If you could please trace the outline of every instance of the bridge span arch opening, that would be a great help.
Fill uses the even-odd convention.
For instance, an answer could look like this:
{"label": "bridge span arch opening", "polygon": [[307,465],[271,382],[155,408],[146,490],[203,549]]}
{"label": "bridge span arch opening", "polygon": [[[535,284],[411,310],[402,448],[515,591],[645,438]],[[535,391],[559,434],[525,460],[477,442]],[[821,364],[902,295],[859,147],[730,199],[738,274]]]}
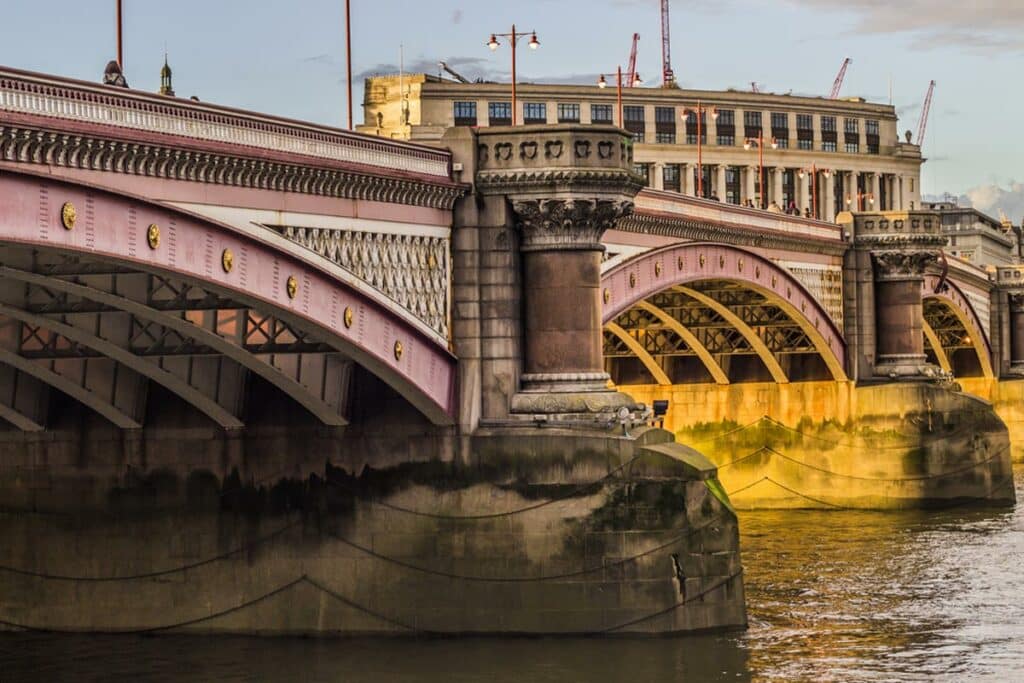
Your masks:
{"label": "bridge span arch opening", "polygon": [[995,378],[990,341],[984,325],[969,297],[955,282],[935,274],[926,274],[922,288],[923,330],[927,359],[958,378],[983,377],[989,379]]}
{"label": "bridge span arch opening", "polygon": [[705,383],[775,382],[781,384],[797,381],[846,380],[846,345],[838,326],[810,293],[785,268],[748,250],[722,244],[686,243],[651,251],[611,268],[602,278],[604,349],[607,371],[616,385],[649,384],[665,385]]}
{"label": "bridge span arch opening", "polygon": [[0,396],[0,417],[28,432],[45,429],[47,394],[51,389],[77,400],[125,430],[144,427],[147,386],[151,383],[178,397],[224,429],[244,428],[247,378],[253,376],[275,387],[327,426],[344,426],[348,421],[351,379],[357,366],[380,380],[437,426],[454,423],[456,362],[440,334],[336,264],[272,231],[256,225],[244,231],[162,204],[90,185],[4,169],[0,176],[0,367],[15,389]]}

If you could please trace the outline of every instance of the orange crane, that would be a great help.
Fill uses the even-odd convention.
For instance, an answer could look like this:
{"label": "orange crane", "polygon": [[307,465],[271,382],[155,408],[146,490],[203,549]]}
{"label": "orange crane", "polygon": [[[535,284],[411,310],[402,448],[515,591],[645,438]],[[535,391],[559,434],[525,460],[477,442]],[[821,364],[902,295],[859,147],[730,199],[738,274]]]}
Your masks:
{"label": "orange crane", "polygon": [[625,87],[633,87],[636,77],[636,66],[637,60],[638,42],[640,37],[638,33],[633,33],[632,46],[629,59],[625,82]]}
{"label": "orange crane", "polygon": [[922,110],[917,133],[917,146],[923,147],[927,125],[929,115],[936,81],[932,80],[929,85]]}
{"label": "orange crane", "polygon": [[830,94],[829,99],[834,100],[838,98],[844,81],[848,66],[852,63],[852,58],[846,57],[843,62],[835,80]]}
{"label": "orange crane", "polygon": [[671,66],[670,49],[669,6],[669,0],[661,0],[661,17],[662,39],[663,75],[663,82],[662,87],[676,87],[674,73]]}

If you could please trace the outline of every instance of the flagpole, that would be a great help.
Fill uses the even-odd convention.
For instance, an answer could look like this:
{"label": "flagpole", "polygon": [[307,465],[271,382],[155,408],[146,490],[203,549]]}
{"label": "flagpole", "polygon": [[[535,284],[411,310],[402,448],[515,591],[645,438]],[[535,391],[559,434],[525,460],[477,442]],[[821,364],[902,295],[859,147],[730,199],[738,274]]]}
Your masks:
{"label": "flagpole", "polygon": [[117,49],[117,62],[123,74],[124,70],[123,52],[122,11],[122,0],[117,0],[116,5],[116,21],[117,25],[116,29]]}
{"label": "flagpole", "polygon": [[347,89],[348,129],[353,130],[353,99],[352,76],[351,32],[350,5],[350,0],[346,0],[345,5],[346,33],[346,57],[347,79]]}

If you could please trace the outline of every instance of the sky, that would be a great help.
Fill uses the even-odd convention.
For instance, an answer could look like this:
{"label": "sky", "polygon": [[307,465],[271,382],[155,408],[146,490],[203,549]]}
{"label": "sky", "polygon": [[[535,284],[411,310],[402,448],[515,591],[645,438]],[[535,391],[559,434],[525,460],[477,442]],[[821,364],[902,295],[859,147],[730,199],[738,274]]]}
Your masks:
{"label": "sky", "polygon": [[[916,129],[929,80],[938,81],[924,146],[923,191],[933,195],[951,194],[993,213],[1002,208],[1017,222],[1024,213],[1024,136],[1018,123],[1024,108],[1024,0],[671,0],[672,66],[682,87],[748,89],[752,80],[767,92],[827,95],[844,56],[853,58],[842,93],[888,103],[891,87],[902,130]],[[205,101],[331,125],[345,123],[344,0],[125,0],[125,70],[131,87],[156,91],[166,49],[173,71],[178,96],[196,95]],[[397,72],[403,51],[406,70],[435,72],[442,59],[468,77],[507,81],[510,55],[506,46],[493,53],[484,46],[491,32],[536,30],[542,48],[519,53],[519,80],[587,83],[627,62],[632,33],[640,33],[638,69],[646,84],[657,85],[661,68],[659,5],[658,0],[522,0],[507,2],[451,0],[352,0],[355,119],[360,123],[363,79],[372,74]],[[0,31],[0,65],[90,80],[100,80],[105,63],[115,56],[115,0],[5,0]]]}

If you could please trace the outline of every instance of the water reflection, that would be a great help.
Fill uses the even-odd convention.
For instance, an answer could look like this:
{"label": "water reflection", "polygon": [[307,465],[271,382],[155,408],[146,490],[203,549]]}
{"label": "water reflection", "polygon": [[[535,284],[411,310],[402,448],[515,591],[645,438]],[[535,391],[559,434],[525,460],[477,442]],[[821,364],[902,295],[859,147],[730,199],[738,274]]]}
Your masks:
{"label": "water reflection", "polygon": [[[593,640],[569,639],[371,640],[328,640],[185,637],[76,637],[16,634],[0,635],[0,681],[109,680],[164,681],[489,681],[760,681],[1017,680],[1024,669],[1024,601],[1020,600],[1024,559],[1024,510],[960,510],[894,513],[784,511],[743,513],[741,525],[751,627],[747,632],[684,638]],[[1024,493],[1024,468],[1016,471],[1017,492]]]}

